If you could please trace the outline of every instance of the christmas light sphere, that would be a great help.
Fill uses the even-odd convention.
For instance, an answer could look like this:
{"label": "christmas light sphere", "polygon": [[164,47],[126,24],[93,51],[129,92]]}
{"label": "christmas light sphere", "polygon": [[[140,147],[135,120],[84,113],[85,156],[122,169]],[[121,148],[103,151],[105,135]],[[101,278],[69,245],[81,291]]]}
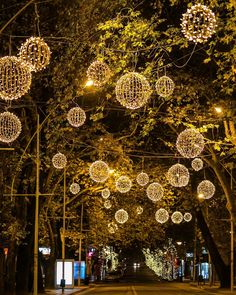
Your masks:
{"label": "christmas light sphere", "polygon": [[100,87],[104,85],[109,79],[111,74],[110,70],[108,66],[105,62],[96,60],[90,65],[87,71],[87,76],[89,81],[92,81],[94,86]]}
{"label": "christmas light sphere", "polygon": [[108,223],[108,231],[112,234],[114,234],[118,229],[118,227],[116,223],[114,222],[110,222],[112,223]]}
{"label": "christmas light sphere", "polygon": [[6,56],[1,58],[0,59],[0,97],[5,100],[12,100],[17,99],[24,95],[29,91],[31,84],[32,77],[31,72],[29,66],[25,62],[18,58],[13,56]]}
{"label": "christmas light sphere", "polygon": [[161,76],[157,81],[155,86],[157,94],[161,96],[162,97],[166,98],[170,96],[173,92],[175,87],[175,85],[172,79],[167,76]]}
{"label": "christmas light sphere", "polygon": [[67,163],[67,159],[65,155],[59,152],[60,153],[55,154],[52,159],[53,166],[57,169],[63,169],[65,168]]}
{"label": "christmas light sphere", "polygon": [[149,181],[149,177],[147,173],[142,172],[138,174],[136,178],[137,183],[141,186],[143,186],[147,185]]}
{"label": "christmas light sphere", "polygon": [[178,151],[183,157],[188,158],[194,158],[196,157],[203,151],[205,143],[204,142],[204,138],[201,133],[194,129],[185,129],[184,131],[180,133],[178,137],[176,142],[176,146]]}
{"label": "christmas light sphere", "polygon": [[103,161],[100,160],[93,162],[89,169],[89,173],[91,178],[92,179],[96,182],[104,182],[108,179],[109,175],[109,166]]}
{"label": "christmas light sphere", "polygon": [[124,193],[128,192],[131,188],[132,187],[132,183],[130,179],[128,178],[130,177],[125,176],[121,176],[121,177],[117,179],[116,183],[116,187],[119,192]]}
{"label": "christmas light sphere", "polygon": [[71,184],[69,189],[72,194],[78,194],[80,191],[80,185],[77,183],[73,183]]}
{"label": "christmas light sphere", "polygon": [[192,214],[188,212],[186,212],[183,217],[184,221],[189,222],[192,220]]}
{"label": "christmas light sphere", "polygon": [[133,71],[122,76],[118,81],[116,85],[116,98],[122,106],[123,106],[129,109],[137,109],[145,105],[147,102],[151,94],[151,88],[149,83],[146,78],[142,75]]}
{"label": "christmas light sphere", "polygon": [[103,198],[105,199],[109,198],[110,194],[110,190],[108,188],[104,188],[101,193]]}
{"label": "christmas light sphere", "polygon": [[109,201],[111,200],[107,200],[104,202],[104,206],[106,209],[110,209],[112,206],[111,202]]}
{"label": "christmas light sphere", "polygon": [[187,168],[184,165],[180,164],[175,164],[169,168],[167,175],[167,178],[170,184],[175,187],[183,187],[187,185],[189,181],[189,172]]}
{"label": "christmas light sphere", "polygon": [[208,180],[203,180],[205,181],[200,182],[197,188],[197,191],[198,195],[205,199],[209,199],[214,195],[215,191],[215,186],[212,182]]}
{"label": "christmas light sphere", "polygon": [[139,215],[143,213],[143,207],[139,206],[136,208],[137,215],[138,214]]}
{"label": "christmas light sphere", "polygon": [[161,208],[157,210],[155,214],[156,221],[162,224],[168,221],[169,217],[169,214],[167,210],[163,208]]}
{"label": "christmas light sphere", "polygon": [[19,55],[20,59],[24,60],[30,67],[32,71],[36,71],[35,72],[43,70],[49,63],[51,54],[50,49],[46,42],[40,37],[29,37],[31,38],[27,39],[25,43],[23,43],[20,49]]}
{"label": "christmas light sphere", "polygon": [[199,3],[197,4],[192,6],[191,8],[187,9],[187,12],[182,15],[182,24],[181,22],[182,31],[184,35],[189,41],[193,41],[195,43],[205,43],[212,35],[215,31],[217,26],[216,21],[215,14],[206,6]]}
{"label": "christmas light sphere", "polygon": [[18,117],[12,113],[7,111],[0,114],[0,141],[7,143],[10,143],[17,139],[19,135],[21,132],[21,123]]}
{"label": "christmas light sphere", "polygon": [[181,212],[177,211],[175,211],[171,216],[171,218],[172,222],[176,224],[180,224],[183,220],[183,216]]}
{"label": "christmas light sphere", "polygon": [[129,217],[127,211],[123,210],[125,209],[121,209],[117,211],[116,210],[115,217],[116,221],[121,224],[125,223],[125,221],[126,223]]}
{"label": "christmas light sphere", "polygon": [[191,164],[192,168],[196,171],[200,171],[203,167],[203,162],[200,158],[196,158],[192,160]]}
{"label": "christmas light sphere", "polygon": [[159,183],[155,182],[153,183],[152,183],[148,186],[146,191],[148,198],[154,202],[160,201],[162,198],[164,194],[164,190],[162,186]]}
{"label": "christmas light sphere", "polygon": [[86,118],[86,114],[84,110],[82,108],[78,107],[73,107],[75,108],[70,109],[67,115],[67,119],[71,126],[72,125],[74,127],[78,127],[82,126],[85,122]]}

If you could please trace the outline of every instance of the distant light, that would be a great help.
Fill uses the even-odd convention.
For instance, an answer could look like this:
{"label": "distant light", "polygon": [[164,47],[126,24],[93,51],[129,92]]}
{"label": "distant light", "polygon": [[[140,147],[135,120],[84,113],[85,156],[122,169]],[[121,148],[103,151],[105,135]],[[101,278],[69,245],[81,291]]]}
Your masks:
{"label": "distant light", "polygon": [[182,245],[182,241],[177,241],[177,243],[176,241],[177,245]]}
{"label": "distant light", "polygon": [[85,85],[87,87],[94,85],[94,81],[90,79],[88,80],[87,81]]}
{"label": "distant light", "polygon": [[222,114],[222,110],[223,111],[221,107],[216,107],[214,108],[216,112],[220,114],[221,112]]}
{"label": "distant light", "polygon": [[204,195],[201,193],[199,194],[198,195],[199,200],[200,199],[204,199]]}
{"label": "distant light", "polygon": [[110,169],[109,172],[109,174],[112,174],[116,171],[114,169]]}

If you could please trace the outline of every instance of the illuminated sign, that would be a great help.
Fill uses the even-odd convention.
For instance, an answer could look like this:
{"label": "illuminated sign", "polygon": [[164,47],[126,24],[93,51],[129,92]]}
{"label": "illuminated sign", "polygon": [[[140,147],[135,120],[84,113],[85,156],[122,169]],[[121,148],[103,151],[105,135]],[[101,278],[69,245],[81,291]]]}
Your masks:
{"label": "illuminated sign", "polygon": [[[74,260],[72,259],[65,259],[64,262],[64,274],[65,284],[65,288],[73,288],[74,286]],[[59,288],[61,283],[61,281],[63,278],[63,260],[59,259],[57,260],[56,261],[56,270],[55,274],[56,274],[55,280],[55,284],[56,288]]]}

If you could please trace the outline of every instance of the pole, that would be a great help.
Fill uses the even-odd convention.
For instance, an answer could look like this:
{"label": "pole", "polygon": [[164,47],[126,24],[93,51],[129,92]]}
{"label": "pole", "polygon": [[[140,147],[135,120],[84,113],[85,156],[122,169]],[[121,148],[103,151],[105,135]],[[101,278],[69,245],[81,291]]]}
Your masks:
{"label": "pole", "polygon": [[193,282],[196,282],[197,274],[197,264],[196,266],[197,262],[197,220],[195,215],[194,233],[194,251],[193,255],[194,253],[193,262]]}
{"label": "pole", "polygon": [[234,290],[234,225],[232,213],[231,214],[231,221],[230,219],[231,225],[231,292],[235,291]]}
{"label": "pole", "polygon": [[[79,249],[79,262],[78,277],[78,286],[80,286],[81,282],[80,275],[81,259],[81,254],[82,240],[83,220],[83,201],[81,207],[81,212],[80,227],[80,234]],[[87,256],[87,253],[86,254]]]}
{"label": "pole", "polygon": [[63,279],[62,288],[62,293],[64,293],[65,283],[65,231],[66,209],[66,166],[64,169],[64,185],[63,202],[63,226],[62,247],[62,281]]}

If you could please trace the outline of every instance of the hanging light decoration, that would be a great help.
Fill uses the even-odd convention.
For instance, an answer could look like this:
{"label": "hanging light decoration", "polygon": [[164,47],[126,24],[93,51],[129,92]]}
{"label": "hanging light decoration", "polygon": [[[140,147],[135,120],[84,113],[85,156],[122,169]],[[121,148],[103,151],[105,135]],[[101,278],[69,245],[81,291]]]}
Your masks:
{"label": "hanging light decoration", "polygon": [[171,216],[171,218],[172,222],[176,224],[180,224],[183,220],[183,216],[181,212],[177,211],[175,211]]}
{"label": "hanging light decoration", "polygon": [[189,172],[187,168],[184,165],[180,164],[175,164],[169,168],[167,175],[167,178],[170,184],[175,187],[183,187],[187,185],[189,181]]}
{"label": "hanging light decoration", "polygon": [[0,114],[0,141],[7,143],[13,142],[13,141],[17,139],[17,138],[21,132],[21,123],[18,117],[12,113],[7,111]]}
{"label": "hanging light decoration", "polygon": [[192,219],[192,214],[188,212],[187,211],[184,215],[183,219],[185,220],[183,221],[190,222]]}
{"label": "hanging light decoration", "polygon": [[108,223],[108,231],[112,234],[114,234],[118,229],[118,225],[114,222],[110,222],[112,223]]}
{"label": "hanging light decoration", "polygon": [[12,56],[7,56],[0,58],[0,97],[5,100],[11,100],[18,99],[29,91],[31,84],[32,77],[30,69],[28,65],[23,61],[16,57]]}
{"label": "hanging light decoration", "polygon": [[157,210],[155,214],[156,221],[162,224],[168,221],[169,217],[169,214],[167,210],[163,208],[161,208]]}
{"label": "hanging light decoration", "polygon": [[107,200],[104,202],[104,206],[106,209],[110,209],[112,206],[111,202],[109,201],[111,200]]}
{"label": "hanging light decoration", "polygon": [[205,199],[209,199],[214,195],[215,191],[215,186],[212,182],[208,180],[203,180],[205,181],[200,182],[197,188],[197,191],[198,195],[202,195],[200,196]]}
{"label": "hanging light decoration", "polygon": [[53,166],[57,169],[63,169],[65,168],[67,163],[67,159],[65,155],[59,152],[60,153],[55,154],[52,159]]}
{"label": "hanging light decoration", "polygon": [[109,198],[110,194],[110,190],[108,188],[104,188],[101,193],[103,198],[105,199]]}
{"label": "hanging light decoration", "polygon": [[74,127],[78,127],[82,126],[85,122],[86,118],[86,114],[84,110],[82,108],[78,107],[73,107],[75,108],[70,109],[67,115],[67,119],[71,126],[72,125]]}
{"label": "hanging light decoration", "polygon": [[80,185],[79,184],[74,182],[74,183],[71,184],[69,189],[72,194],[74,194],[74,195],[79,193],[80,191]]}
{"label": "hanging light decoration", "polygon": [[124,193],[128,192],[131,188],[132,187],[132,183],[130,179],[128,179],[130,178],[126,176],[122,176],[118,178],[116,182],[116,187],[119,192]]}
{"label": "hanging light decoration", "polygon": [[93,162],[89,169],[89,173],[91,178],[96,182],[105,182],[109,176],[109,166],[103,161],[100,160]]}
{"label": "hanging light decoration", "polygon": [[196,158],[192,160],[191,164],[192,168],[196,171],[200,171],[203,167],[203,162],[200,158]]}
{"label": "hanging light decoration", "polygon": [[149,177],[147,173],[142,172],[138,174],[136,179],[137,183],[141,186],[143,186],[147,185],[149,181]]}
{"label": "hanging light decoration", "polygon": [[181,22],[182,31],[184,35],[189,41],[193,41],[195,43],[205,43],[212,35],[215,31],[217,26],[216,21],[215,14],[206,6],[199,3],[197,4],[192,6],[191,8],[187,9],[187,12],[182,15],[182,24]]}
{"label": "hanging light decoration", "polygon": [[143,207],[139,206],[136,208],[137,215],[138,214],[139,215],[143,213]]}
{"label": "hanging light decoration", "polygon": [[183,157],[188,158],[194,158],[196,157],[203,151],[205,143],[204,142],[204,138],[201,133],[194,129],[185,129],[184,131],[180,133],[178,137],[176,142],[176,146],[178,151]]}
{"label": "hanging light decoration", "polygon": [[164,190],[162,186],[159,183],[155,182],[153,183],[152,183],[148,186],[146,191],[147,193],[148,198],[154,202],[160,201],[162,198],[164,194]]}
{"label": "hanging light decoration", "polygon": [[118,81],[116,85],[116,98],[120,103],[120,104],[129,109],[137,109],[145,105],[147,102],[151,94],[151,88],[149,83],[146,78],[142,75],[133,71],[122,76]]}
{"label": "hanging light decoration", "polygon": [[161,96],[162,97],[166,98],[170,96],[173,92],[175,87],[175,85],[172,79],[167,76],[161,76],[157,81],[155,86],[157,94]]}
{"label": "hanging light decoration", "polygon": [[115,218],[117,222],[122,224],[126,222],[127,222],[127,221],[129,217],[127,211],[123,210],[125,209],[121,209],[117,211],[116,210],[115,217]]}
{"label": "hanging light decoration", "polygon": [[96,60],[90,65],[87,71],[87,76],[89,81],[92,81],[94,86],[100,87],[102,86],[108,81],[111,74],[110,70],[108,66],[105,62]]}
{"label": "hanging light decoration", "polygon": [[50,56],[51,54],[50,49],[46,42],[40,37],[29,37],[31,38],[27,39],[25,43],[23,43],[20,49],[19,55],[20,59],[24,60],[30,67],[32,71],[36,71],[35,72],[43,70],[49,64],[50,60]]}

